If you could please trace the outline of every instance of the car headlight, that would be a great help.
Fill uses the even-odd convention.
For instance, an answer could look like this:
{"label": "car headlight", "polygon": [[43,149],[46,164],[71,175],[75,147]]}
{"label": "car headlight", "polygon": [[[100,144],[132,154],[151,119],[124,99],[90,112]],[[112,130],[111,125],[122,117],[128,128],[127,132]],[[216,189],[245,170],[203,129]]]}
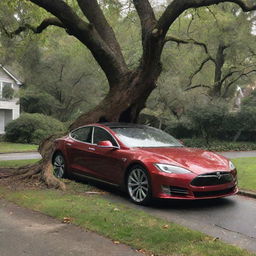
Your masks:
{"label": "car headlight", "polygon": [[229,162],[229,169],[232,170],[236,169],[235,165],[230,161]]}
{"label": "car headlight", "polygon": [[159,163],[155,164],[155,165],[159,170],[167,173],[171,173],[182,174],[191,173],[190,171],[184,168],[172,165],[166,164],[157,164]]}

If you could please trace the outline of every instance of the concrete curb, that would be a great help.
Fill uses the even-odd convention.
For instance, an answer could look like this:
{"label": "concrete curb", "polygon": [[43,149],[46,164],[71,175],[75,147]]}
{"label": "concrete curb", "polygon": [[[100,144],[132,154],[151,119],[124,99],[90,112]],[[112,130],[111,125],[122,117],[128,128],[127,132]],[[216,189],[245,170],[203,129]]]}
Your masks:
{"label": "concrete curb", "polygon": [[245,197],[255,198],[256,200],[256,193],[251,191],[241,190],[239,190],[238,193],[238,195],[247,196]]}

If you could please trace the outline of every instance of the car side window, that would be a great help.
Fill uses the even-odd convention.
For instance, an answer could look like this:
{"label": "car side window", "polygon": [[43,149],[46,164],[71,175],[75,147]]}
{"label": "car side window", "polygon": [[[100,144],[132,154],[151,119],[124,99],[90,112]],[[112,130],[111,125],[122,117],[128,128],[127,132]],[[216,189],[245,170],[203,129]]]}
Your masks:
{"label": "car side window", "polygon": [[110,133],[109,133],[105,130],[101,128],[97,127],[94,128],[94,133],[93,144],[98,144],[98,142],[103,141],[109,141],[113,144],[111,145],[118,147],[118,145]]}
{"label": "car side window", "polygon": [[84,142],[91,143],[92,133],[92,127],[84,127],[80,128],[72,132],[71,133],[71,137],[76,140]]}

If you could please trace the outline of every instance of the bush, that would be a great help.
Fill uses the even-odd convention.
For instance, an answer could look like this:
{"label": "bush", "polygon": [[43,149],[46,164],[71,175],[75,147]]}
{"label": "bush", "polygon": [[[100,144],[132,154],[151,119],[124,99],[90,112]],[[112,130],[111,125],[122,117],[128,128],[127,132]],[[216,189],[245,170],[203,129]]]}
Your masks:
{"label": "bush", "polygon": [[52,134],[60,133],[66,131],[65,127],[63,123],[51,117],[41,114],[31,114],[27,113],[21,115],[18,119],[14,120],[7,125],[5,131],[6,129],[5,139],[10,142],[23,143],[35,144],[39,144],[41,140],[47,137]]}
{"label": "bush", "polygon": [[182,118],[182,119],[169,122],[168,126],[164,130],[173,136],[177,138],[190,138],[198,135],[199,133],[195,128],[191,122],[191,121],[185,118]]}
{"label": "bush", "polygon": [[200,105],[196,105],[192,110],[191,108],[188,112],[188,116],[190,119],[192,123],[197,129],[197,130],[201,132],[201,136],[205,138],[208,143],[210,138],[216,138],[225,119],[228,114],[228,109],[226,104],[224,104],[213,102],[209,102],[211,103]]}
{"label": "bush", "polygon": [[29,90],[23,90],[23,92],[20,98],[21,109],[25,112],[30,113],[40,113],[46,115],[51,115],[56,112],[56,101],[53,96],[50,95],[44,92],[36,92]]}
{"label": "bush", "polygon": [[220,139],[236,141],[255,141],[256,137],[256,108],[250,107],[243,107],[240,112],[230,113],[226,117],[219,131],[218,138]]}
{"label": "bush", "polygon": [[241,151],[256,150],[256,144],[252,142],[234,142],[224,141],[214,140],[209,143],[211,144],[207,144],[204,138],[194,138],[190,139],[184,138],[182,140],[185,146],[189,147],[198,148],[204,149],[212,151]]}

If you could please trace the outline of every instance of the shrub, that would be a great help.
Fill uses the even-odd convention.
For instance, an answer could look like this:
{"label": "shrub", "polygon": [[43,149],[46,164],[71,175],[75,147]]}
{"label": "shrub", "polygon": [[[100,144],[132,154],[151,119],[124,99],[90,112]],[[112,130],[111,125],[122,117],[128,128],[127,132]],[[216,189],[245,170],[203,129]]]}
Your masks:
{"label": "shrub", "polygon": [[168,123],[168,125],[166,129],[165,127],[165,131],[177,138],[190,138],[195,136],[199,134],[198,133],[197,131],[191,122],[191,121],[185,118],[183,118],[179,120],[174,120]]}
{"label": "shrub", "polygon": [[46,115],[51,115],[56,112],[56,101],[53,96],[50,95],[44,92],[35,92],[31,90],[23,90],[20,99],[21,108],[24,112],[31,113],[40,113]]}
{"label": "shrub", "polygon": [[256,150],[256,144],[253,142],[232,142],[226,141],[212,140],[210,144],[210,145],[206,143],[205,139],[201,138],[191,138],[193,139],[184,138],[182,140],[185,146],[189,147],[198,148],[204,149],[212,151],[241,151]]}
{"label": "shrub", "polygon": [[225,104],[210,102],[211,103],[200,105],[196,105],[192,110],[191,108],[188,112],[188,116],[193,124],[196,128],[201,134],[201,136],[205,138],[208,144],[210,138],[216,138],[225,119],[228,114],[228,109],[226,104]]}
{"label": "shrub", "polygon": [[18,119],[11,121],[6,127],[6,131],[5,138],[7,141],[21,143],[39,144],[41,140],[52,134],[60,133],[65,131],[65,127],[63,123],[51,117],[41,114],[32,114],[26,113],[21,115]]}
{"label": "shrub", "polygon": [[254,107],[243,107],[240,112],[230,113],[228,114],[223,122],[222,126],[219,131],[218,138],[221,139],[236,141],[238,140],[243,141],[255,141],[256,135],[256,108]]}

